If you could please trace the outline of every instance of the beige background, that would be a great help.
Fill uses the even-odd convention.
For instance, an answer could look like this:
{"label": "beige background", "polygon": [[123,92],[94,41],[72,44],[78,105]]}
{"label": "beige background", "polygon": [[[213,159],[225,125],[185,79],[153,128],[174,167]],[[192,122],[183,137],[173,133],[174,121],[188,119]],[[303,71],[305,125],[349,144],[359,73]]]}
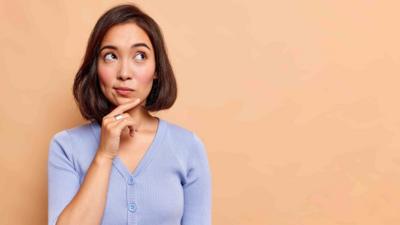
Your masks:
{"label": "beige background", "polygon": [[[175,106],[170,110],[158,113],[160,117],[179,124],[198,133],[205,142],[213,175],[213,225],[307,225],[400,224],[400,105],[399,101],[400,63],[399,1],[368,0],[236,1],[232,0],[206,1],[141,1],[135,2],[158,21],[163,31],[179,84],[179,95]],[[108,8],[124,1],[2,1],[0,3],[0,66],[1,70],[0,93],[1,99],[0,122],[1,153],[0,158],[0,224],[21,225],[25,224],[38,225],[47,223],[47,151],[50,138],[55,132],[84,123],[73,100],[71,91],[74,75],[81,61],[89,34],[99,16]]]}

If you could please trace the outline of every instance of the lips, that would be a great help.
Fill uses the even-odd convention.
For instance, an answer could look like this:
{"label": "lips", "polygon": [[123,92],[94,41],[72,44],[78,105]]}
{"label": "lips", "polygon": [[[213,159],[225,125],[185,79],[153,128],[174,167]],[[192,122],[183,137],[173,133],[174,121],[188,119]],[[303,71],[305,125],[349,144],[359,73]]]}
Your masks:
{"label": "lips", "polygon": [[132,91],[133,93],[133,89],[122,87],[117,87],[115,88],[114,88],[118,94],[124,96],[128,96]]}
{"label": "lips", "polygon": [[129,91],[133,91],[133,89],[125,87],[116,87],[113,89],[122,90]]}

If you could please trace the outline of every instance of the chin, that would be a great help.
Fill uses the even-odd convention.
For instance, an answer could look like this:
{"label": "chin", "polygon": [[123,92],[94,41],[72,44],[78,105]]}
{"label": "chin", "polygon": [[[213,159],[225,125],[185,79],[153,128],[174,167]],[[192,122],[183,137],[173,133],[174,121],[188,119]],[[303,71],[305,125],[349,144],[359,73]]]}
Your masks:
{"label": "chin", "polygon": [[117,104],[118,105],[126,103],[132,101],[138,97],[125,97],[117,96],[116,100]]}
{"label": "chin", "polygon": [[127,102],[132,101],[132,98],[122,97],[118,97],[117,99],[117,103],[120,104],[126,103]]}

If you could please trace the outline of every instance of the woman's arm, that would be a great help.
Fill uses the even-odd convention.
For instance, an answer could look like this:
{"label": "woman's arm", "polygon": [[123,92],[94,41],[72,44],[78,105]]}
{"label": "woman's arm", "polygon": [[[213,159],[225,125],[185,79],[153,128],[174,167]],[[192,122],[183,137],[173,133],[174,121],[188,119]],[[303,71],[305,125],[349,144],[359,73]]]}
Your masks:
{"label": "woman's arm", "polygon": [[62,132],[59,136],[52,140],[50,145],[48,166],[49,190],[49,225],[77,225],[81,224],[90,225],[100,225],[104,210],[109,179],[112,163],[112,159],[102,154],[102,151],[98,151],[88,170],[82,185],[79,185],[79,177],[72,164],[68,149],[69,145],[68,132]]}
{"label": "woman's arm", "polygon": [[183,185],[184,197],[184,212],[181,223],[183,225],[196,225],[200,224],[205,225],[211,225],[211,210],[212,206],[211,201],[212,197],[211,184],[211,175],[206,151],[201,140],[194,134],[194,139],[192,147],[190,150],[191,153],[189,159],[186,181]]}
{"label": "woman's arm", "polygon": [[108,188],[110,173],[112,165],[112,160],[98,153],[96,155],[89,168],[86,176],[78,192],[72,200],[63,211],[59,217],[56,224],[59,225],[77,225],[81,224],[88,225],[99,225],[103,216]]}
{"label": "woman's arm", "polygon": [[[105,206],[113,158],[118,154],[121,133],[123,129],[129,128],[131,137],[133,137],[136,124],[129,113],[123,113],[126,111],[131,110],[140,105],[141,102],[139,98],[132,101],[121,104],[103,118],[101,128],[101,134],[99,147],[80,187],[79,182],[79,176],[75,170],[72,162],[71,143],[68,132],[66,131],[61,132],[53,138],[50,145],[48,170],[49,176],[49,225],[70,225],[77,225],[81,224],[88,225],[99,225],[102,219]],[[116,115],[123,116],[117,120]]]}
{"label": "woman's arm", "polygon": [[[123,113],[126,111],[131,110],[140,105],[140,98],[135,100],[121,104],[103,118],[101,128],[101,134],[99,147],[80,187],[79,182],[79,176],[75,170],[72,162],[71,145],[68,132],[66,131],[60,133],[53,138],[50,145],[48,170],[49,176],[49,225],[77,225],[81,224],[88,225],[100,225],[104,211],[108,189],[109,181],[113,158],[118,154],[121,133],[123,129],[129,128],[131,137],[133,137],[136,124],[129,113]],[[117,120],[116,115],[123,116]]]}

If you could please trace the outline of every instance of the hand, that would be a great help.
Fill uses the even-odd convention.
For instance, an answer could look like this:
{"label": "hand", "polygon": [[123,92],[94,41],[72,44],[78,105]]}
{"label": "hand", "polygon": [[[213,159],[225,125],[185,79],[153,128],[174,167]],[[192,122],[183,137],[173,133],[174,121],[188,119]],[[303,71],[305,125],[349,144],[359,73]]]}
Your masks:
{"label": "hand", "polygon": [[[135,125],[133,120],[129,113],[123,113],[126,111],[138,106],[140,102],[140,99],[136,99],[136,100],[125,103],[118,106],[112,111],[110,113],[103,117],[101,129],[101,135],[99,148],[98,153],[102,154],[108,158],[113,159],[118,153],[120,142],[120,137],[122,132],[125,128],[129,128],[130,135],[133,137],[134,135],[134,127]],[[122,113],[123,118],[118,120],[115,119],[114,116]]]}

